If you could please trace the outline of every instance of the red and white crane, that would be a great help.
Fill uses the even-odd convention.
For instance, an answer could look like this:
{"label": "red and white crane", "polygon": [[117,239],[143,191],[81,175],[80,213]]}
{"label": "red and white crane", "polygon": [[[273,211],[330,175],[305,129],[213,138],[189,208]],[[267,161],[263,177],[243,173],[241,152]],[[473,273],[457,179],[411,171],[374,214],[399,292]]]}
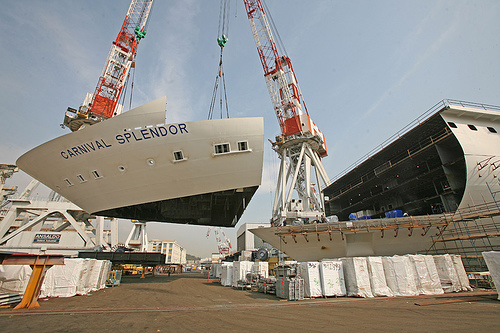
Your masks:
{"label": "red and white crane", "polygon": [[[231,243],[229,239],[226,236],[223,230],[219,227],[213,227],[214,233],[217,243],[218,248],[218,252],[222,255],[226,256],[229,255],[232,249]],[[212,227],[209,227],[207,233],[206,237],[208,238],[210,234]]]}
{"label": "red and white crane", "polygon": [[82,105],[78,110],[68,108],[65,117],[63,125],[68,127],[73,131],[78,130],[82,125],[91,124],[113,117],[121,112],[121,107],[118,102],[128,77],[130,69],[134,62],[139,41],[146,36],[146,27],[153,0],[132,0],[123,23],[120,31],[112,44],[108,57],[93,94],[88,93]]}
{"label": "red and white crane", "polygon": [[[264,72],[264,75],[275,113],[281,129],[281,133],[273,144],[273,148],[279,155],[281,162],[273,208],[272,225],[280,225],[311,222],[324,219],[324,200],[320,185],[329,185],[329,180],[320,158],[327,156],[326,142],[323,134],[309,116],[290,59],[285,55],[280,55],[273,36],[266,13],[260,0],[244,0],[245,7]],[[316,180],[313,182],[313,174]]]}

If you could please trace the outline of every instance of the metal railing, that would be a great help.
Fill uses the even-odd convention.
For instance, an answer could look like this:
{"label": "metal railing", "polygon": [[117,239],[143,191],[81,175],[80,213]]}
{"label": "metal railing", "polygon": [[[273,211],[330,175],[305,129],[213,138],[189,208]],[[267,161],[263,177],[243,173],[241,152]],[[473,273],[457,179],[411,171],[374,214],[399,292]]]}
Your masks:
{"label": "metal railing", "polygon": [[275,234],[279,236],[329,233],[357,232],[392,229],[393,230],[407,228],[411,229],[416,228],[423,228],[425,233],[425,228],[436,227],[442,228],[447,226],[451,223],[496,216],[500,216],[500,210],[497,202],[490,202],[458,210],[454,213],[447,213],[432,215],[398,217],[337,222],[304,224],[299,225],[283,226],[277,227]]}
{"label": "metal railing", "polygon": [[456,106],[467,107],[486,110],[500,111],[500,106],[491,105],[472,102],[463,101],[448,99],[444,99],[436,104],[410,123],[404,127],[399,131],[374,148],[330,180],[330,184],[336,181],[360,165],[373,156],[381,151],[407,133],[428,119],[437,112],[447,107]]}

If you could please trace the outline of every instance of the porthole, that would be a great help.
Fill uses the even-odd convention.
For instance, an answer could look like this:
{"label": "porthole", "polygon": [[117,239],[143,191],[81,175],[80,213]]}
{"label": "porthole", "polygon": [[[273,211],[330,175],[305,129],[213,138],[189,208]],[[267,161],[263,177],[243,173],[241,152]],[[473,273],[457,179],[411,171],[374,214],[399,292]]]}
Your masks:
{"label": "porthole", "polygon": [[472,130],[474,131],[478,131],[477,130],[476,126],[475,126],[471,124],[466,125]]}
{"label": "porthole", "polygon": [[453,122],[448,122],[448,125],[452,128],[457,128],[457,125]]}
{"label": "porthole", "polygon": [[153,159],[149,159],[148,158],[147,163],[149,166],[154,166],[155,164],[155,160]]}
{"label": "porthole", "polygon": [[488,127],[486,128],[490,131],[489,132],[493,133],[497,133],[496,129],[492,127]]}
{"label": "porthole", "polygon": [[118,165],[118,170],[121,172],[125,172],[126,170],[125,166],[121,165],[119,167]]}
{"label": "porthole", "polygon": [[94,170],[90,173],[93,175],[94,179],[98,179],[103,177],[102,176],[97,170]]}

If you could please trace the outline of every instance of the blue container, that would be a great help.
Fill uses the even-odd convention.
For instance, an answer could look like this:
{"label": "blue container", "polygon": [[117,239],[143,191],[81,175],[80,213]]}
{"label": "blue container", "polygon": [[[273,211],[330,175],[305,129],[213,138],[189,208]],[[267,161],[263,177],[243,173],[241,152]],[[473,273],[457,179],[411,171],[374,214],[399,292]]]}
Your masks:
{"label": "blue container", "polygon": [[386,212],[385,215],[386,218],[394,218],[403,217],[403,213],[402,210],[391,210],[393,211]]}

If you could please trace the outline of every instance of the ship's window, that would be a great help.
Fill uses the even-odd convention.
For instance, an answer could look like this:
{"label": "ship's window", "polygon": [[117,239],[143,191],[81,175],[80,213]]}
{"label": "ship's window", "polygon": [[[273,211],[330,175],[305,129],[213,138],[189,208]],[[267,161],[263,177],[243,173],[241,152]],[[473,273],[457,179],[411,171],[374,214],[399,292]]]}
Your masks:
{"label": "ship's window", "polygon": [[224,143],[222,144],[218,144],[214,145],[215,150],[215,154],[229,153],[230,151],[230,147],[229,143]]}
{"label": "ship's window", "polygon": [[471,130],[476,131],[477,131],[477,129],[474,125],[470,124],[468,124],[468,126]]}
{"label": "ship's window", "polygon": [[487,127],[488,130],[493,133],[497,133],[496,129],[492,127]]}
{"label": "ship's window", "polygon": [[448,122],[448,125],[452,128],[457,128],[457,125],[453,122]]}
{"label": "ship's window", "polygon": [[81,184],[82,183],[86,181],[82,175],[80,174],[78,175],[77,176],[77,177]]}
{"label": "ship's window", "polygon": [[63,180],[65,181],[65,182],[68,186],[72,186],[73,185],[69,179],[67,178]]}
{"label": "ship's window", "polygon": [[242,141],[238,142],[238,150],[241,151],[247,151],[248,149],[248,142],[246,141]]}
{"label": "ship's window", "polygon": [[93,170],[91,173],[95,179],[97,179],[102,178],[102,177],[97,170]]}
{"label": "ship's window", "polygon": [[181,150],[179,151],[177,151],[173,152],[174,158],[175,161],[179,161],[184,160],[184,158],[183,151]]}

